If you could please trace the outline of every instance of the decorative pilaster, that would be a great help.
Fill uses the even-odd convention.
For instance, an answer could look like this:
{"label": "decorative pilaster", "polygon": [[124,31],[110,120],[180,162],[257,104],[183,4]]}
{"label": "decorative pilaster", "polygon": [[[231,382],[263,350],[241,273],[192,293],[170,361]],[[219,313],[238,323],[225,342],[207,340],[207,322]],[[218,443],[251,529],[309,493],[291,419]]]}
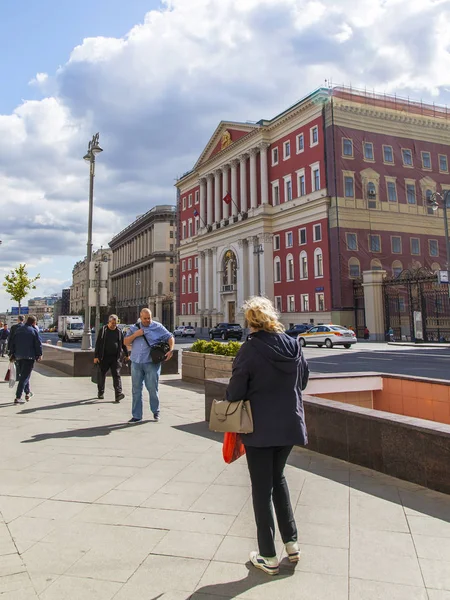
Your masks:
{"label": "decorative pilaster", "polygon": [[199,184],[200,182],[200,227],[203,228],[206,223],[206,184],[207,186],[206,178],[201,178]]}
{"label": "decorative pilaster", "polygon": [[224,165],[222,168],[222,196],[221,201],[223,212],[223,219],[228,219],[230,215],[230,205],[222,201],[229,191],[228,182],[229,169],[229,165]]}
{"label": "decorative pilaster", "polygon": [[214,207],[213,200],[213,174],[208,174],[206,178],[207,184],[207,200],[206,221],[207,225],[212,225],[213,221],[213,205]]}
{"label": "decorative pilaster", "polygon": [[248,208],[247,193],[247,165],[248,155],[244,154],[239,157],[240,165],[240,204],[241,212],[247,212]]}
{"label": "decorative pilaster", "polygon": [[257,147],[250,150],[250,204],[251,208],[256,208],[258,204],[257,191],[257,169],[256,158],[258,151]]}
{"label": "decorative pilaster", "polygon": [[260,167],[261,189],[261,204],[265,205],[269,203],[268,185],[269,185],[268,178],[268,163],[267,150],[270,144],[266,143],[262,143],[259,147],[260,151]]}
{"label": "decorative pilaster", "polygon": [[214,223],[220,223],[222,213],[221,208],[222,201],[221,194],[221,170],[216,170],[214,173],[214,204],[215,208],[214,215]]}
{"label": "decorative pilaster", "polygon": [[204,250],[199,252],[198,280],[198,303],[199,313],[201,314],[205,307],[205,254]]}
{"label": "decorative pilaster", "polygon": [[238,195],[237,172],[237,167],[239,163],[238,159],[231,160],[231,194],[233,202],[232,205],[232,212],[233,216],[238,216]]}

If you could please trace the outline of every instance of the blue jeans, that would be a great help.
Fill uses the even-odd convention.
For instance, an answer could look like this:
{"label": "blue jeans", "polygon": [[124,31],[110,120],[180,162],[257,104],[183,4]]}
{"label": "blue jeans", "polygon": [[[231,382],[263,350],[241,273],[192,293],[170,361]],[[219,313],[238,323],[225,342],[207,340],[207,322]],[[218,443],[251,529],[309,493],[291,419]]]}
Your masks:
{"label": "blue jeans", "polygon": [[141,420],[143,416],[143,386],[144,382],[147,390],[149,392],[150,406],[151,411],[155,415],[159,414],[160,405],[159,401],[158,390],[159,378],[161,370],[161,364],[147,363],[141,363],[131,362],[132,389],[132,417]]}
{"label": "blue jeans", "polygon": [[30,393],[30,388],[29,383],[34,364],[35,361],[30,359],[20,359],[16,361],[16,376],[18,383],[16,394],[16,398],[20,399],[24,390],[26,395]]}

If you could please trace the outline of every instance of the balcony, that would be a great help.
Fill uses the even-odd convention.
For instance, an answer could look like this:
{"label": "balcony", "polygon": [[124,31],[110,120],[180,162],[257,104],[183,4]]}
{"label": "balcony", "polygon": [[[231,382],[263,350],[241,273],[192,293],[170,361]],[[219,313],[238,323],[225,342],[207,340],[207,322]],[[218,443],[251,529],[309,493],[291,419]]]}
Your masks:
{"label": "balcony", "polygon": [[226,285],[222,285],[222,291],[221,289],[222,294],[233,293],[236,291],[236,285],[234,284],[228,284]]}

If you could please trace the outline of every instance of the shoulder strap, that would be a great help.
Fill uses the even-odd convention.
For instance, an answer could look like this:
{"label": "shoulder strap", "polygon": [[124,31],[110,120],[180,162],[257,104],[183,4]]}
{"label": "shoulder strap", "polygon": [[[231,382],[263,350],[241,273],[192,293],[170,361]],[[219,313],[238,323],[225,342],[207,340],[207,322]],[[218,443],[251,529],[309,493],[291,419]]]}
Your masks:
{"label": "shoulder strap", "polygon": [[[142,337],[144,338],[144,339],[148,347],[151,347],[150,344],[147,339],[145,335],[145,331]],[[141,325],[140,323],[136,323],[136,327],[139,329],[141,329]]]}

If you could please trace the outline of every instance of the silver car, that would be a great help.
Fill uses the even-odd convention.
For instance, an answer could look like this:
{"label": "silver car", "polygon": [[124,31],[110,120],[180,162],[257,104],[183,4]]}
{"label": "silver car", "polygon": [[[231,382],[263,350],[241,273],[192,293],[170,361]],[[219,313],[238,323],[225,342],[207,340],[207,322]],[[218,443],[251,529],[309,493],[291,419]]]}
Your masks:
{"label": "silver car", "polygon": [[342,345],[346,348],[349,348],[358,341],[354,332],[341,326],[331,324],[329,325],[320,325],[312,328],[299,336],[300,342],[302,346],[309,345],[316,345],[321,348],[324,344],[327,348],[331,348],[335,345]]}
{"label": "silver car", "polygon": [[196,334],[196,330],[191,326],[178,326],[174,331],[173,333],[174,337],[180,336],[181,337],[190,337],[194,338]]}

